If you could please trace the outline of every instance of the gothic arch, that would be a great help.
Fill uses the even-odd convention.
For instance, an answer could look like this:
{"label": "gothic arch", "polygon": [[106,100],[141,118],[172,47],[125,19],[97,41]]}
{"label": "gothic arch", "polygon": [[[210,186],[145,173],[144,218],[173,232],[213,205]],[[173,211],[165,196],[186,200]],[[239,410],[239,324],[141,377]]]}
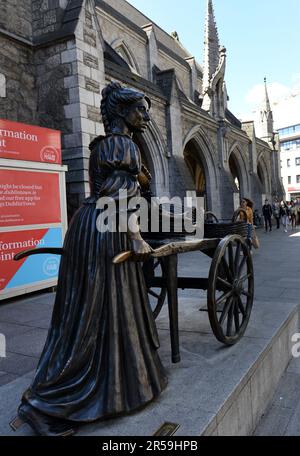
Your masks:
{"label": "gothic arch", "polygon": [[262,193],[267,194],[271,194],[271,185],[269,172],[267,164],[263,155],[264,154],[260,154],[258,158],[257,167],[257,174],[262,187]]}
{"label": "gothic arch", "polygon": [[111,44],[111,46],[126,62],[134,73],[140,74],[139,66],[138,65],[137,61],[133,53],[122,37],[114,40]]}
{"label": "gothic arch", "polygon": [[134,139],[139,146],[141,151],[142,157],[146,163],[152,176],[152,190],[155,195],[159,196],[169,194],[169,176],[168,167],[167,150],[165,142],[154,120],[152,118],[148,128],[142,135],[138,134],[134,136]]}
{"label": "gothic arch", "polygon": [[207,209],[210,210],[214,207],[213,194],[213,190],[217,188],[219,182],[217,169],[216,162],[216,157],[217,155],[214,147],[212,143],[207,135],[199,125],[193,127],[186,136],[183,143],[183,151],[185,151],[190,142],[194,145],[194,149],[203,169],[205,176],[205,189],[206,193]]}
{"label": "gothic arch", "polygon": [[239,182],[239,192],[241,197],[246,197],[250,195],[250,183],[247,162],[244,156],[239,147],[237,142],[235,142],[230,149],[228,157],[228,164],[229,170],[234,181],[237,178]]}

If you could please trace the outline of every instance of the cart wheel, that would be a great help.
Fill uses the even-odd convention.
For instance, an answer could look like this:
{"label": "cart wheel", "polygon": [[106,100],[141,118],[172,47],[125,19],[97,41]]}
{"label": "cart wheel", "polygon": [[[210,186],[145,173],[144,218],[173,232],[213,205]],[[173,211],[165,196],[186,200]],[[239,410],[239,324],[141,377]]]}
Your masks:
{"label": "cart wheel", "polygon": [[227,345],[233,345],[242,337],[246,329],[250,316],[253,303],[254,291],[254,276],[252,258],[250,252],[244,239],[237,235],[230,235],[221,240],[215,252],[211,265],[209,274],[207,300],[208,298],[208,311],[210,323],[214,334],[219,341]]}
{"label": "cart wheel", "polygon": [[155,319],[156,319],[160,312],[165,301],[167,291],[167,287],[155,287],[155,283],[153,286],[153,282],[155,282],[155,279],[162,279],[164,275],[164,267],[163,260],[159,258],[155,259],[152,258],[145,262],[143,266],[144,275],[146,283],[150,303],[153,310],[153,315]]}

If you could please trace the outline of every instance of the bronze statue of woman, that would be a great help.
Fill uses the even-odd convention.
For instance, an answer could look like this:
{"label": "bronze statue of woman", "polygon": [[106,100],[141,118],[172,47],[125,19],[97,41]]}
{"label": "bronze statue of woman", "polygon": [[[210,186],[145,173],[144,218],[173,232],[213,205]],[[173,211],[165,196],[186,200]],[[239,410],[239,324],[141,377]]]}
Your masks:
{"label": "bronze statue of woman", "polygon": [[144,94],[128,88],[124,88],[118,83],[111,83],[102,92],[101,110],[106,136],[97,137],[90,145],[91,152],[89,169],[91,194],[74,215],[65,238],[53,314],[47,339],[32,383],[23,395],[18,411],[19,418],[28,423],[39,435],[63,435],[72,434],[77,424],[114,417],[134,411],[145,405],[159,395],[166,386],[167,379],[157,352],[159,342],[140,263],[131,261],[116,265],[112,264],[112,258],[121,251],[134,250],[137,259],[142,259],[151,249],[138,232],[99,232],[96,222],[101,210],[96,207],[100,197],[113,197],[118,207],[119,189],[126,190],[128,198],[139,196],[140,190],[138,179],[142,167],[140,151],[132,139],[133,132],[144,132],[149,122],[150,101]]}

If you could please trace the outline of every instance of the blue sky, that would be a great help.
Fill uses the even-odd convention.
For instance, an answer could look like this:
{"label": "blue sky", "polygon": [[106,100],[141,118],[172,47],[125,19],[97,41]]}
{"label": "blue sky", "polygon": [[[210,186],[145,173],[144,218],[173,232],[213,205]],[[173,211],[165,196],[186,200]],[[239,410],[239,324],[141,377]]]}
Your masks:
{"label": "blue sky", "polygon": [[[230,99],[229,108],[237,116],[245,121],[256,116],[263,92],[263,80],[266,75],[269,86],[270,97],[274,105],[275,122],[277,119],[277,127],[287,124],[300,122],[300,37],[299,33],[300,23],[300,0],[213,0],[215,15],[219,33],[220,44],[224,45],[227,49],[227,61],[226,82]],[[203,58],[204,21],[206,10],[206,0],[187,0],[183,1],[165,0],[127,0],[134,6],[169,33],[176,30],[182,43],[197,60],[202,65]]]}

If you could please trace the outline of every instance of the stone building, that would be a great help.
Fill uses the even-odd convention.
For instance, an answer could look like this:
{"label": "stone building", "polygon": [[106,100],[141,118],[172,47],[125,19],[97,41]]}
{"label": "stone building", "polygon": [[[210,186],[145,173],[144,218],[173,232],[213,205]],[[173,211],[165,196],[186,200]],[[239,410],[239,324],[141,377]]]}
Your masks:
{"label": "stone building", "polygon": [[212,210],[220,217],[229,218],[241,195],[252,197],[257,205],[261,206],[262,195],[281,195],[282,187],[278,172],[279,157],[272,134],[264,141],[256,138],[253,122],[242,123],[229,111],[225,80],[226,50],[220,47],[213,9],[212,0],[207,0],[207,13],[205,27],[205,46],[203,67],[184,49],[175,31],[171,36],[124,0],[22,0],[1,0],[0,19],[0,117],[13,120],[62,130],[63,160],[68,166],[67,185],[70,214],[89,193],[88,175],[89,143],[95,136],[104,133],[99,111],[101,91],[107,82],[115,80],[145,92],[152,100],[152,123],[146,134],[135,138],[141,150],[143,159],[153,175],[152,190],[156,195],[183,196],[189,191],[205,197],[207,210]]}

